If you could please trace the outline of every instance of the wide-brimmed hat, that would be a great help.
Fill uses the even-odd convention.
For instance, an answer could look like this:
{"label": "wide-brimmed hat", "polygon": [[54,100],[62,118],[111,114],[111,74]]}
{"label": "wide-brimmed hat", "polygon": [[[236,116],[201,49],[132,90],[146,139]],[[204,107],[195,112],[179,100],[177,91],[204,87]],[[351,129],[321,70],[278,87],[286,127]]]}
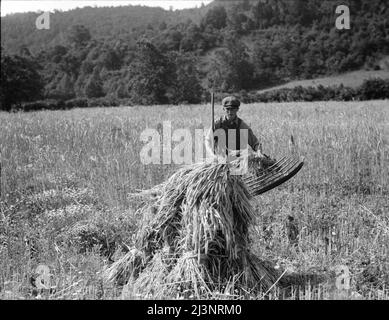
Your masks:
{"label": "wide-brimmed hat", "polygon": [[223,108],[224,107],[228,109],[233,108],[238,108],[240,106],[240,102],[236,97],[232,96],[226,96],[222,101]]}

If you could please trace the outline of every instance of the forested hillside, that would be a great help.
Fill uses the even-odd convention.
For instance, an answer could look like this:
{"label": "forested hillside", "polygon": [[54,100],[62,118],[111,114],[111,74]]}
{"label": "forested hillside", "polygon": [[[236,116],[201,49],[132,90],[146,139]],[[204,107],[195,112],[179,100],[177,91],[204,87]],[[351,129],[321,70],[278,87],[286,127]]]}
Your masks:
{"label": "forested hillside", "polygon": [[[36,13],[9,15],[1,19],[2,71],[2,109],[8,109],[11,105],[30,100],[43,99],[69,100],[74,99],[93,99],[97,103],[114,104],[120,101],[129,104],[196,103],[207,99],[205,94],[210,88],[219,92],[238,92],[262,89],[291,80],[336,74],[359,69],[373,70],[383,68],[376,62],[389,53],[389,30],[387,18],[389,11],[386,0],[350,0],[346,1],[328,0],[283,0],[229,1],[215,0],[210,4],[197,9],[167,11],[160,8],[133,6],[110,8],[86,8],[50,14],[50,30],[37,30],[35,26]],[[334,8],[344,3],[350,7],[351,30],[339,30],[335,28],[336,13]],[[24,87],[23,80],[16,74],[27,71],[30,76],[38,72],[39,76],[32,89],[30,84],[19,98],[9,97],[11,90]],[[29,95],[27,90],[34,90],[34,95]]]}
{"label": "forested hillside", "polygon": [[85,26],[90,32],[94,39],[113,41],[122,40],[133,44],[137,38],[150,30],[157,29],[164,29],[168,25],[172,25],[189,17],[193,20],[199,22],[201,9],[195,10],[195,9],[171,11],[167,11],[161,8],[154,7],[134,6],[121,6],[117,7],[85,7],[63,12],[59,11],[50,14],[50,30],[38,30],[35,26],[35,21],[39,14],[37,13],[26,13],[9,15],[1,18],[1,27],[2,45],[9,53],[18,53],[21,47],[28,46],[30,51],[36,53],[45,48],[60,44],[64,44],[66,40],[66,35],[70,28],[74,25],[80,24]]}

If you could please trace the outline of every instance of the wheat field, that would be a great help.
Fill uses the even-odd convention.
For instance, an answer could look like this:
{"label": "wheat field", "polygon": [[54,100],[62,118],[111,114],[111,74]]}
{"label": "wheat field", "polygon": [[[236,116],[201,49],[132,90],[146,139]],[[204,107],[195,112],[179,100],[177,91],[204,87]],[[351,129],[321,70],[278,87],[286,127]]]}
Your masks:
{"label": "wheat field", "polygon": [[[210,106],[191,106],[163,106],[78,109],[66,111],[44,111],[28,113],[0,113],[1,185],[0,214],[0,299],[120,299],[122,288],[104,283],[100,275],[103,268],[124,254],[125,248],[131,246],[141,217],[136,215],[137,204],[127,195],[140,189],[147,189],[167,179],[179,165],[142,165],[139,154],[144,145],[139,134],[147,128],[160,129],[163,121],[171,121],[173,130],[187,127],[194,135],[195,129],[205,129],[211,125]],[[389,299],[389,114],[388,101],[367,101],[362,102],[333,102],[258,104],[242,105],[238,115],[248,123],[262,142],[265,153],[277,159],[290,152],[290,139],[292,135],[298,153],[305,158],[305,165],[293,179],[255,199],[256,222],[250,231],[253,253],[279,267],[301,273],[326,272],[344,264],[350,271],[350,287],[344,299]],[[329,285],[294,290],[282,299],[336,299],[336,289]],[[39,275],[38,265],[46,265],[50,271],[49,281],[51,290],[38,290],[33,282]],[[291,222],[299,235],[292,241],[288,232]],[[280,298],[277,292],[268,292],[267,299]],[[216,117],[222,114],[221,107],[216,107]],[[143,299],[151,297],[128,296],[132,299]]]}

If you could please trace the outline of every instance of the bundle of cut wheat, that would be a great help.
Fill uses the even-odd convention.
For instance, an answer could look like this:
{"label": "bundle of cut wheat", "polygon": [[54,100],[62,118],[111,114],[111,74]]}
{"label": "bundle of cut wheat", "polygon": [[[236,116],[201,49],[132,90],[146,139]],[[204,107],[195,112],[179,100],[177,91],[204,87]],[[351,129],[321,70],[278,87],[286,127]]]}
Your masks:
{"label": "bundle of cut wheat", "polygon": [[[241,177],[230,174],[230,164],[200,163],[179,170],[165,182],[141,194],[152,195],[147,203],[140,209],[143,214],[143,220],[136,238],[136,254],[143,253],[143,259],[136,259],[126,256],[106,270],[106,277],[111,280],[127,274],[129,268],[135,268],[134,286],[138,294],[156,297],[175,297],[178,291],[186,297],[204,298],[213,296],[213,292],[223,284],[234,282],[235,287],[250,292],[261,289],[266,290],[276,281],[277,275],[275,271],[249,252],[248,228],[254,221],[254,211],[250,201],[251,196]],[[142,264],[135,267],[134,260]]]}

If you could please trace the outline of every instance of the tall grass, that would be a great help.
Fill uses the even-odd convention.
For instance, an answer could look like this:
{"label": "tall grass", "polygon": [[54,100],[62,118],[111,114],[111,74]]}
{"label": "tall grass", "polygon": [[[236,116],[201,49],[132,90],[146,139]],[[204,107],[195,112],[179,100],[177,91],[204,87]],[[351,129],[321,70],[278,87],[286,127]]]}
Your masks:
{"label": "tall grass", "polygon": [[[163,121],[172,121],[172,129],[189,128],[194,135],[194,130],[211,126],[210,106],[154,106],[145,107],[87,109],[19,114],[0,113],[1,182],[0,211],[0,257],[0,296],[35,297],[30,291],[30,278],[38,263],[45,263],[52,268],[57,284],[57,293],[69,288],[64,298],[116,298],[116,289],[110,288],[99,294],[91,292],[100,286],[98,272],[130,244],[139,220],[135,213],[137,205],[126,196],[135,190],[149,188],[167,179],[176,169],[177,165],[142,165],[139,154],[143,146],[139,133],[148,127],[157,129]],[[257,198],[257,222],[251,231],[253,251],[281,266],[300,272],[328,270],[338,264],[349,265],[352,275],[352,290],[366,298],[387,298],[387,287],[389,283],[388,251],[389,219],[389,111],[386,100],[385,101],[348,102],[261,104],[243,105],[239,114],[253,129],[263,143],[265,153],[277,158],[289,152],[289,139],[292,134],[298,151],[307,160],[303,169],[289,182]],[[297,245],[292,245],[288,238],[287,216],[293,216],[299,232]],[[312,294],[301,298],[324,298],[329,296]],[[216,111],[217,116],[222,114],[221,108]]]}

